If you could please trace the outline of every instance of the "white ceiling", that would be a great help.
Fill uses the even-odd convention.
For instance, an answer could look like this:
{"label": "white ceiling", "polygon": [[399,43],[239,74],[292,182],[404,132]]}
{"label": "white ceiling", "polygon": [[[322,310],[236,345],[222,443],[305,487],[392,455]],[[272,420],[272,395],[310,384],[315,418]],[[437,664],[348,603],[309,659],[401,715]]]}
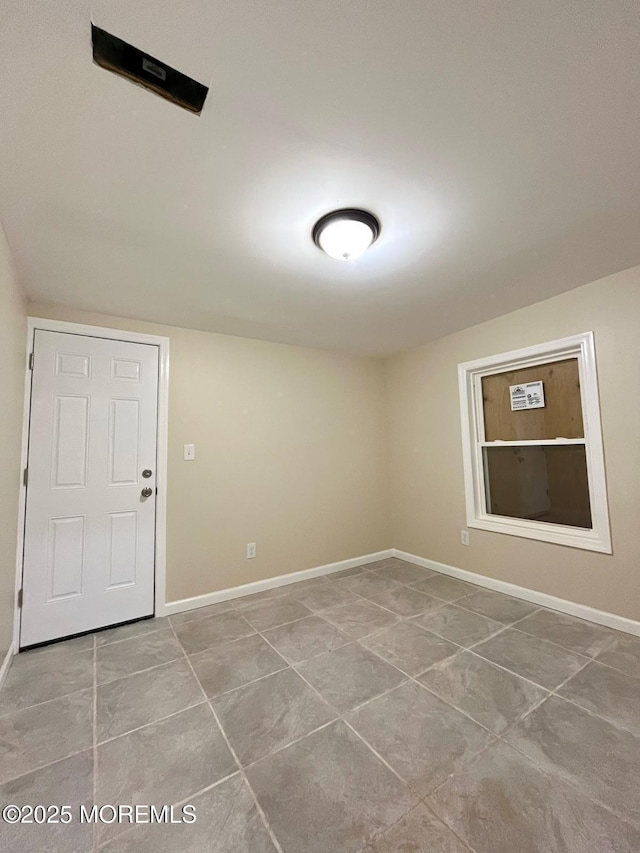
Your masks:
{"label": "white ceiling", "polygon": [[[165,323],[298,344],[382,355],[411,346],[640,263],[640,3],[636,0],[337,0],[113,0],[0,1],[0,213],[30,298]],[[200,118],[92,64],[89,20],[212,87]],[[360,260],[350,264],[329,259],[313,245],[309,232],[319,215],[340,206],[362,206],[375,212],[382,222],[381,238]]]}

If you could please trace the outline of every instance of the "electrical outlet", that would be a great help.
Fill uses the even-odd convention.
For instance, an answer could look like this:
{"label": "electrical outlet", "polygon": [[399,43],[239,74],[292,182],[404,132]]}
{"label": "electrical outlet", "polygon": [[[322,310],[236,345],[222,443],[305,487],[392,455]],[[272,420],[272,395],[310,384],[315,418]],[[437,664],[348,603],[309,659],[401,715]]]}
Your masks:
{"label": "electrical outlet", "polygon": [[251,543],[247,543],[246,554],[247,559],[252,559],[256,557],[256,543],[255,542]]}
{"label": "electrical outlet", "polygon": [[465,546],[469,546],[470,544],[470,538],[469,531],[467,530],[461,530],[460,533],[460,538],[461,544]]}

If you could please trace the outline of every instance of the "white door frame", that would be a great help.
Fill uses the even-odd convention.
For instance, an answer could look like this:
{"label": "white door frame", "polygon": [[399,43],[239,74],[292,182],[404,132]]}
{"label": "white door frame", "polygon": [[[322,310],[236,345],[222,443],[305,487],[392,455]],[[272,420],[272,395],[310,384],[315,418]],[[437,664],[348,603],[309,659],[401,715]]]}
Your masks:
{"label": "white door frame", "polygon": [[157,447],[157,485],[155,528],[155,594],[154,609],[156,617],[164,616],[166,605],[166,521],[168,453],[168,403],[170,338],[166,337],[70,322],[29,317],[25,366],[25,390],[23,416],[21,467],[21,480],[19,497],[18,534],[16,558],[16,581],[14,611],[14,653],[19,650],[20,619],[21,615],[18,606],[18,594],[22,584],[25,521],[26,513],[26,489],[22,474],[27,465],[32,373],[29,364],[29,356],[33,350],[35,330],[41,330],[155,345],[159,347]]}

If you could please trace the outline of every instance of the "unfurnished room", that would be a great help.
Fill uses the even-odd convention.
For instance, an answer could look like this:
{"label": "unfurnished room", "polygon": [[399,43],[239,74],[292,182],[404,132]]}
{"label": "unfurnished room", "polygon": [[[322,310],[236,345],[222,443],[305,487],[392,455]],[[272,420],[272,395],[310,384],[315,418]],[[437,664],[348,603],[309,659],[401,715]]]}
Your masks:
{"label": "unfurnished room", "polygon": [[0,850],[7,853],[638,853],[640,846],[640,5],[639,0],[297,0],[57,0],[0,0]]}

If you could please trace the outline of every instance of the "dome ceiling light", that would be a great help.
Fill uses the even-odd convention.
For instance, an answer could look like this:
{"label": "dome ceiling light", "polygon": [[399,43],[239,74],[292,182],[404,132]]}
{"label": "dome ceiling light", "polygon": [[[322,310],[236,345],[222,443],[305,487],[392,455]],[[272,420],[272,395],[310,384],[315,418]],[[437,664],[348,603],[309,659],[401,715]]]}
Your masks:
{"label": "dome ceiling light", "polygon": [[329,213],[318,220],[313,229],[312,236],[315,244],[332,258],[340,260],[353,260],[361,256],[378,237],[381,229],[379,221],[372,213],[359,209],[340,209]]}

